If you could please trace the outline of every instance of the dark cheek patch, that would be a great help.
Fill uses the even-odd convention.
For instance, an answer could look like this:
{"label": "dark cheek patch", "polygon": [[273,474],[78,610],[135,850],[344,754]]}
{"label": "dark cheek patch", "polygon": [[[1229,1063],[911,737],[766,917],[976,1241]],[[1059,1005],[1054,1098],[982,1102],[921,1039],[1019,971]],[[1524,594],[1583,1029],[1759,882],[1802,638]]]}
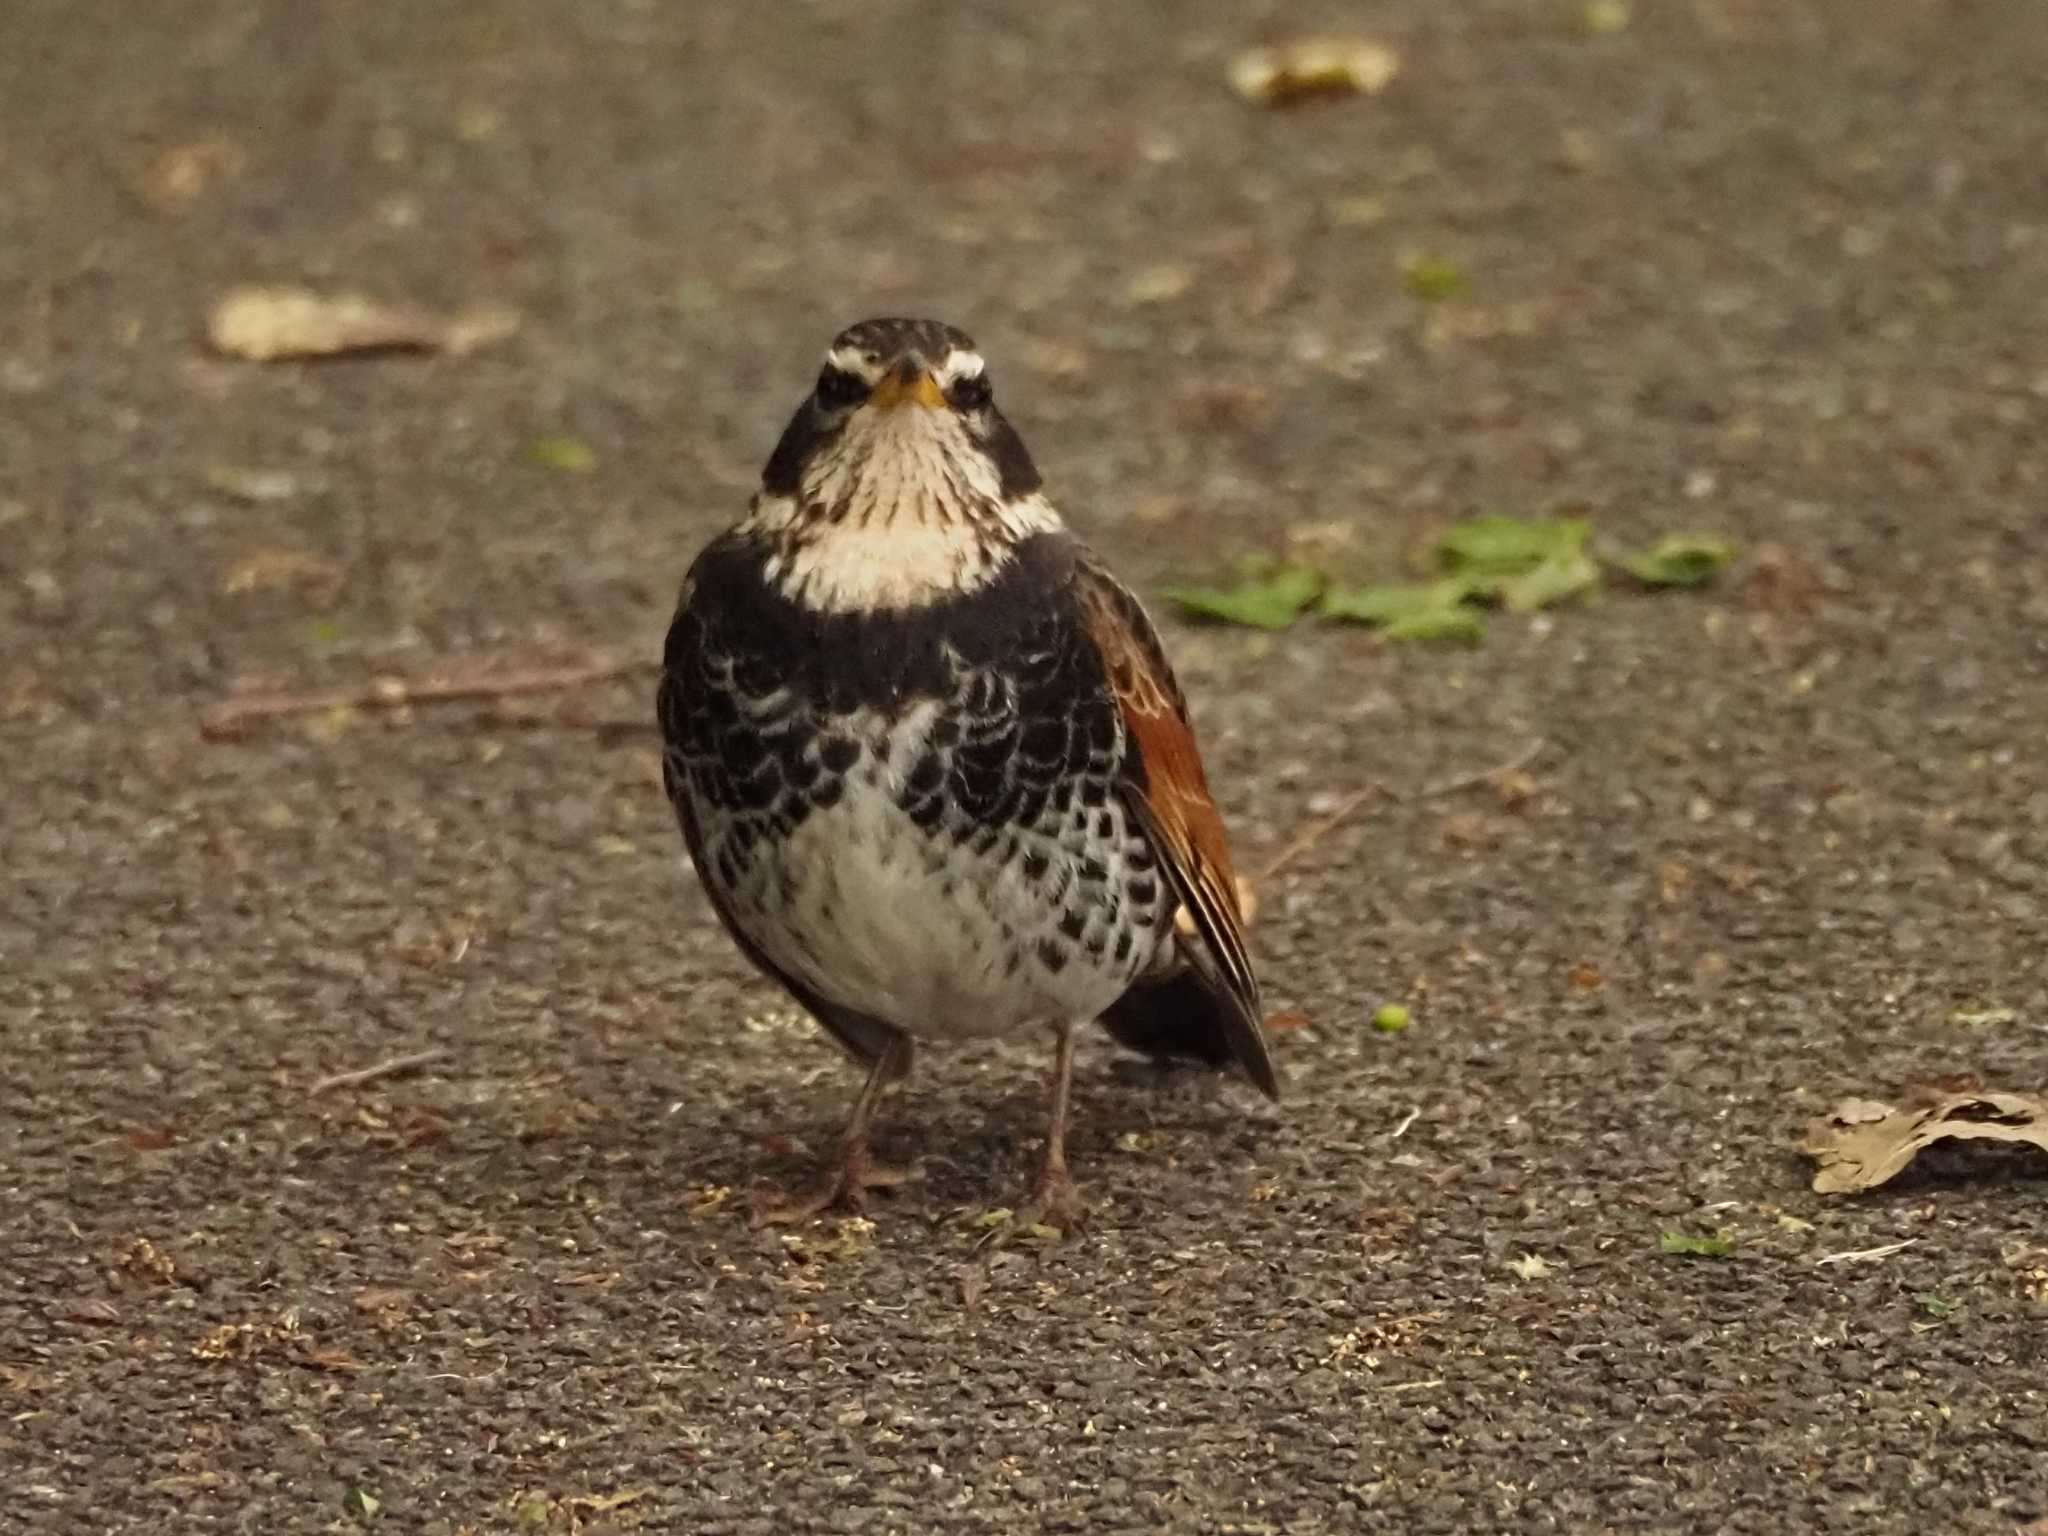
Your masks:
{"label": "dark cheek patch", "polygon": [[1001,490],[1005,500],[1013,500],[1036,492],[1042,485],[1042,478],[1017,432],[998,411],[990,410],[985,446],[999,473]]}

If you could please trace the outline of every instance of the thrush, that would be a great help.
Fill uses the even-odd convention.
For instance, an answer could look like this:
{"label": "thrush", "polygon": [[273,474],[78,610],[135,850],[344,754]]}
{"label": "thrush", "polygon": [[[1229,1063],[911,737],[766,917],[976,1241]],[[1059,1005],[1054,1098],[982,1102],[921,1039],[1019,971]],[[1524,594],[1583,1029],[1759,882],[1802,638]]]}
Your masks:
{"label": "thrush", "polygon": [[909,1073],[915,1044],[1040,1033],[1053,1048],[1044,1150],[1020,1219],[1069,1227],[1081,1210],[1064,1157],[1076,1032],[1098,1020],[1129,1048],[1240,1068],[1269,1096],[1278,1097],[1224,826],[1210,792],[1183,695],[1143,605],[1062,522],[1019,435],[996,407],[986,363],[967,334],[933,320],[875,319],[843,330],[769,458],[746,516],[702,550],[683,582],[657,697],[665,786],[709,902],[748,961],[783,987],[868,1072],[835,1155],[816,1189],[762,1211],[762,1220],[799,1219],[910,1176],[870,1157],[869,1132],[885,1088]]}

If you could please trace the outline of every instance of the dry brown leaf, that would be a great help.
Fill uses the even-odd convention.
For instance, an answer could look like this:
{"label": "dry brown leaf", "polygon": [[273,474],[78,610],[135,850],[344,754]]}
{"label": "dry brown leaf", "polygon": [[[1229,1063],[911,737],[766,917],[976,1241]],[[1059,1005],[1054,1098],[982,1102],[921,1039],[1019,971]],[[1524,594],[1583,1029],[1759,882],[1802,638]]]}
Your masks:
{"label": "dry brown leaf", "polygon": [[118,1262],[122,1268],[148,1277],[165,1284],[171,1283],[177,1276],[177,1265],[172,1256],[160,1249],[147,1237],[137,1237]]}
{"label": "dry brown leaf", "polygon": [[450,317],[409,306],[394,306],[354,293],[325,294],[288,286],[244,286],[230,291],[215,307],[208,321],[208,340],[215,350],[227,356],[262,362],[387,351],[444,351],[462,354],[515,333],[519,318],[507,310],[481,309]]}
{"label": "dry brown leaf", "polygon": [[1272,106],[1287,105],[1314,97],[1361,93],[1373,96],[1384,90],[1400,71],[1400,56],[1384,44],[1364,39],[1320,37],[1302,39],[1273,47],[1253,49],[1235,56],[1229,67],[1230,83],[1239,95],[1252,102]]}
{"label": "dry brown leaf", "polygon": [[2032,1145],[2048,1153],[2048,1100],[2021,1094],[1986,1092],[1952,1094],[1925,1108],[1899,1110],[1867,1100],[1845,1099],[1830,1116],[1812,1122],[1802,1147],[1818,1164],[1812,1187],[1821,1194],[1861,1191],[1882,1185],[1899,1173],[1924,1147],[1941,1140],[1983,1140]]}

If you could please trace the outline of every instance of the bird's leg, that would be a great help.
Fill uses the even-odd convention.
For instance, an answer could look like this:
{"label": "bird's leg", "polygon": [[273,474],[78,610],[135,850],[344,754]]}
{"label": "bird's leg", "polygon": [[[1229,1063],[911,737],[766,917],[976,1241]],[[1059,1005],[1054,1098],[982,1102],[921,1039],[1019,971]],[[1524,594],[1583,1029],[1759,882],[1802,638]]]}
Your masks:
{"label": "bird's leg", "polygon": [[906,1041],[894,1040],[876,1061],[854,1105],[837,1152],[824,1177],[807,1194],[761,1206],[754,1215],[753,1226],[800,1222],[843,1204],[857,1211],[865,1209],[867,1189],[895,1187],[922,1177],[917,1168],[899,1168],[875,1162],[869,1150],[869,1128],[887,1085],[903,1073]]}
{"label": "bird's leg", "polygon": [[1049,1111],[1045,1147],[1035,1181],[1023,1207],[1016,1214],[1013,1231],[1039,1224],[1054,1227],[1066,1234],[1078,1228],[1086,1210],[1069,1175],[1064,1150],[1076,1032],[1072,1022],[1063,1022],[1058,1029],[1056,1053],[1049,1086]]}

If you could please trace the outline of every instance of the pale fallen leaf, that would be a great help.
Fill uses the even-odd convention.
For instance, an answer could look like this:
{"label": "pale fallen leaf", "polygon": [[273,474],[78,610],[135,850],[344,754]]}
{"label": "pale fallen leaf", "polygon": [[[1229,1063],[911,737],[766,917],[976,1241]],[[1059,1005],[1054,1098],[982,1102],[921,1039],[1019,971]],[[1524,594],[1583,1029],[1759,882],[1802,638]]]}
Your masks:
{"label": "pale fallen leaf", "polygon": [[208,340],[215,350],[228,356],[261,362],[386,351],[430,351],[467,352],[515,333],[519,318],[509,310],[482,308],[449,317],[411,306],[391,305],[355,293],[325,293],[289,286],[243,286],[232,290],[217,303],[208,321]]}
{"label": "pale fallen leaf", "polygon": [[1319,96],[1381,93],[1399,73],[1401,62],[1395,50],[1375,41],[1353,38],[1313,37],[1271,47],[1253,49],[1235,56],[1228,69],[1231,86],[1242,98],[1264,105],[1284,105]]}
{"label": "pale fallen leaf", "polygon": [[232,595],[296,588],[331,591],[339,584],[341,573],[333,561],[312,552],[285,548],[264,548],[249,552],[234,562],[221,577],[220,589],[223,594]]}
{"label": "pale fallen leaf", "polygon": [[1952,1094],[1925,1108],[1897,1110],[1865,1100],[1846,1100],[1831,1115],[1813,1122],[1801,1147],[1818,1163],[1812,1186],[1820,1194],[1866,1190],[1887,1183],[1925,1147],[1941,1140],[1981,1140],[2032,1145],[2048,1153],[2048,1100],[2022,1094],[1981,1092]]}
{"label": "pale fallen leaf", "polygon": [[209,487],[238,501],[254,504],[288,501],[299,493],[300,481],[291,471],[218,464],[207,466],[203,477]]}
{"label": "pale fallen leaf", "polygon": [[1144,305],[1168,302],[1186,293],[1193,281],[1193,275],[1186,266],[1175,263],[1161,263],[1138,272],[1127,285],[1127,297],[1133,304]]}
{"label": "pale fallen leaf", "polygon": [[1375,195],[1355,195],[1337,198],[1327,206],[1330,220],[1339,227],[1358,228],[1372,227],[1385,221],[1389,211],[1386,198]]}
{"label": "pale fallen leaf", "polygon": [[1509,1267],[1516,1275],[1525,1280],[1534,1281],[1549,1277],[1553,1272],[1552,1267],[1539,1256],[1532,1254],[1525,1254],[1517,1258],[1509,1261]]}

